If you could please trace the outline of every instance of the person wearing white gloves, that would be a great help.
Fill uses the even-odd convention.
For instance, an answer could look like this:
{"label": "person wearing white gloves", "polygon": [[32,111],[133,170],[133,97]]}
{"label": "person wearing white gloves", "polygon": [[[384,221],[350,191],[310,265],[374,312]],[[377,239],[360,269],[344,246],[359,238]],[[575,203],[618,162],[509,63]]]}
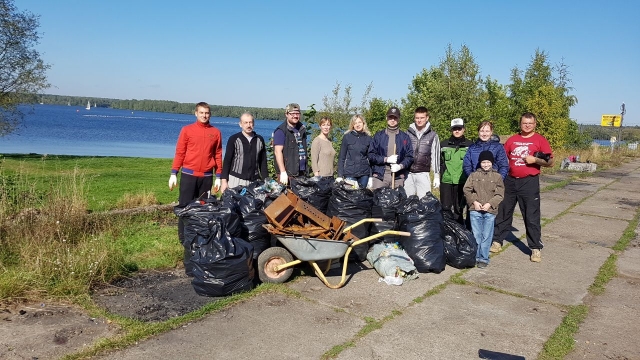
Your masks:
{"label": "person wearing white gloves", "polygon": [[360,114],[355,114],[351,119],[349,126],[342,139],[338,160],[338,169],[337,167],[338,178],[336,181],[344,177],[345,179],[355,181],[359,188],[363,189],[367,187],[371,172],[371,168],[368,157],[369,147],[372,139],[364,117]]}
{"label": "person wearing white gloves", "polygon": [[416,195],[421,198],[432,190],[431,183],[430,172],[433,171],[433,188],[439,188],[440,184],[440,141],[438,135],[430,126],[428,109],[420,105],[414,112],[414,122],[407,131],[414,151],[414,160],[409,170],[409,173],[404,185],[407,196]]}
{"label": "person wearing white gloves", "polygon": [[299,105],[294,102],[286,106],[285,111],[286,120],[279,126],[274,131],[272,135],[274,148],[275,167],[278,174],[278,181],[284,185],[289,184],[289,177],[306,176],[308,172],[307,159],[308,159],[307,148],[307,135],[306,128],[300,121],[301,113]]}
{"label": "person wearing white gloves", "polygon": [[402,186],[407,176],[409,168],[413,162],[413,150],[409,136],[404,132],[399,129],[400,110],[394,106],[387,111],[387,128],[379,131],[375,134],[369,147],[368,158],[372,168],[372,189],[376,189],[384,187],[397,187]]}
{"label": "person wearing white gloves", "polygon": [[[222,139],[220,131],[209,123],[211,115],[210,107],[206,102],[201,102],[196,105],[195,110],[196,122],[182,127],[176,145],[176,149],[168,184],[171,191],[178,185],[177,173],[181,173],[180,177],[178,207],[184,207],[194,200],[199,198],[213,190],[215,192],[220,186],[220,180],[222,169]],[[184,234],[182,222],[178,224],[178,234],[180,241],[184,244]]]}

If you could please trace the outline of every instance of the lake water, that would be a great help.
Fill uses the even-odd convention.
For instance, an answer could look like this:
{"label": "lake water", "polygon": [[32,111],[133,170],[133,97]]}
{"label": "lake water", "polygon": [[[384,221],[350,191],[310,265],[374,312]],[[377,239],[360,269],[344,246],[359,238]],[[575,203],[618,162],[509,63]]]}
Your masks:
{"label": "lake water", "polygon": [[[101,108],[92,108],[86,111],[85,107],[48,105],[21,106],[26,114],[21,126],[16,132],[4,137],[0,137],[0,153],[31,153],[55,155],[110,156],[156,158],[173,158],[175,151],[175,145],[182,126],[195,122],[195,115],[189,115]],[[210,122],[222,132],[224,151],[227,140],[231,135],[240,131],[237,118],[212,117]],[[274,129],[279,125],[280,121],[256,120],[254,130],[268,142]]]}

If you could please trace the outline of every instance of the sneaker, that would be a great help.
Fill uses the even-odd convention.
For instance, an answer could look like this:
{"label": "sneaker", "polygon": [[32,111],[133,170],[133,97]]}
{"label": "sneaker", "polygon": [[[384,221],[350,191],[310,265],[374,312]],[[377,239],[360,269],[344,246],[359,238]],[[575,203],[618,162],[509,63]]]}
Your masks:
{"label": "sneaker", "polygon": [[487,267],[488,265],[488,263],[482,262],[477,262],[477,267],[482,269]]}
{"label": "sneaker", "polygon": [[502,249],[502,247],[500,243],[496,242],[492,242],[492,244],[490,248],[490,252],[493,253],[497,253],[501,251]]}
{"label": "sneaker", "polygon": [[533,249],[532,252],[532,256],[531,254],[530,260],[533,262],[541,262],[541,251],[538,249]]}

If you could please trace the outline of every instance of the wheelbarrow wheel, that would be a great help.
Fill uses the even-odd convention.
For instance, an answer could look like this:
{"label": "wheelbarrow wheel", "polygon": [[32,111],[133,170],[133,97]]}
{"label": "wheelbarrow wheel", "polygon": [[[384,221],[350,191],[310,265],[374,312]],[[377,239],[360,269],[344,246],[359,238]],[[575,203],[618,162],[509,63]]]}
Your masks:
{"label": "wheelbarrow wheel", "polygon": [[279,272],[275,271],[275,267],[293,261],[293,257],[286,248],[278,247],[270,247],[263,251],[258,258],[258,270],[260,281],[267,283],[283,283],[289,279],[294,269],[290,267]]}

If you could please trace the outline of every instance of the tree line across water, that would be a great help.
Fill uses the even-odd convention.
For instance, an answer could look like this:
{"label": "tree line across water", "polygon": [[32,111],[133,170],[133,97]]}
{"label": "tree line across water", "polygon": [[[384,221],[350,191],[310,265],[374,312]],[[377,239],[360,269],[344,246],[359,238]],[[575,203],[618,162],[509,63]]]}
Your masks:
{"label": "tree line across water", "polygon": [[[85,107],[88,101],[93,106],[106,108],[123,109],[135,111],[145,111],[184,114],[194,114],[195,103],[182,103],[174,101],[160,100],[138,100],[134,99],[128,100],[75,96],[43,94],[32,99],[32,102],[39,102],[43,104],[79,106]],[[242,113],[247,111],[253,114],[256,119],[277,120],[285,120],[284,108],[270,108],[250,107],[219,105],[211,105],[212,116],[217,117],[226,117],[239,118]]]}

